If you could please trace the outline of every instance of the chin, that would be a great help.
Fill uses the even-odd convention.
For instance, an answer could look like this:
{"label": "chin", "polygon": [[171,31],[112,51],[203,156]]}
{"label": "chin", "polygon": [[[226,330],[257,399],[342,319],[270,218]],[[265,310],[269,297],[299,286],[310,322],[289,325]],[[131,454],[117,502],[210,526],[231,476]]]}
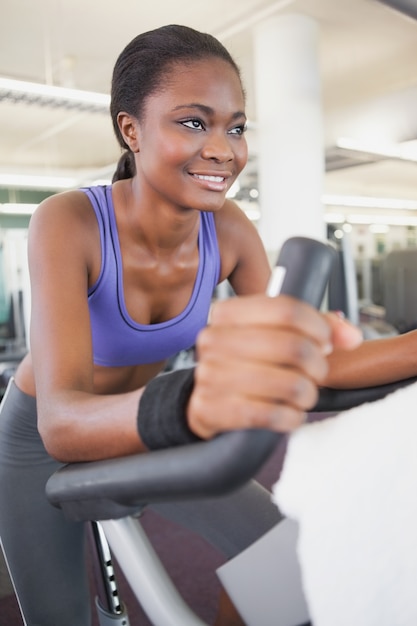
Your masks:
{"label": "chin", "polygon": [[204,211],[216,212],[222,209],[226,201],[226,197],[225,194],[220,195],[216,198],[210,198],[205,201],[200,203],[199,210]]}

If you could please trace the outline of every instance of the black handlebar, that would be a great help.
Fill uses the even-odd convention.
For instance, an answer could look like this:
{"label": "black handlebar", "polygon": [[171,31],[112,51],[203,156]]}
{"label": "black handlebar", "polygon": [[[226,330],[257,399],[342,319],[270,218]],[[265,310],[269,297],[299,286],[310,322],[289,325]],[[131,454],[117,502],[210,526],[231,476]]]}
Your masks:
{"label": "black handlebar", "polygon": [[[282,435],[268,430],[243,430],[224,433],[209,441],[143,454],[95,462],[70,464],[59,470],[49,479],[46,489],[47,496],[51,503],[63,509],[67,516],[75,520],[98,520],[120,518],[137,512],[147,503],[183,499],[203,498],[209,496],[222,495],[242,485],[255,475],[275,449]],[[316,307],[320,306],[331,270],[335,252],[329,245],[305,238],[297,237],[285,241],[278,259],[280,292],[300,298]],[[353,391],[321,390],[320,399],[314,410],[319,411],[341,410],[387,394],[395,388],[413,382],[409,380],[398,384]]]}
{"label": "black handlebar", "polygon": [[395,382],[377,386],[353,389],[336,389],[324,388],[320,389],[318,401],[311,411],[314,412],[340,412],[358,406],[367,402],[372,402],[381,399],[400,388],[405,387],[417,381],[417,377],[413,377]]}

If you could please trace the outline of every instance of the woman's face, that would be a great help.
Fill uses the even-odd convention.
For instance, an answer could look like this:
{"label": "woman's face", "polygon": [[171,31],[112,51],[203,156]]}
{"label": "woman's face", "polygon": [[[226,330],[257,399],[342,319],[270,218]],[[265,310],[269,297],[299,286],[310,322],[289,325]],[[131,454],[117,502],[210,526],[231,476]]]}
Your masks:
{"label": "woman's face", "polygon": [[151,199],[170,203],[182,208],[215,211],[223,206],[226,194],[247,162],[247,146],[244,134],[246,121],[244,97],[240,81],[234,69],[226,62],[220,59],[207,59],[184,65],[174,65],[162,90],[148,98],[142,122],[137,126],[139,151],[136,155],[136,161],[140,190],[149,194]]}

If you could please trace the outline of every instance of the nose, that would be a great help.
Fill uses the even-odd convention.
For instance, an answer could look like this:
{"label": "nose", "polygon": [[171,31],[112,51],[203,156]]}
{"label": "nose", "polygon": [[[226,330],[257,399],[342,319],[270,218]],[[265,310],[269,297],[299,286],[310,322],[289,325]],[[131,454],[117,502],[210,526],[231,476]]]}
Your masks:
{"label": "nose", "polygon": [[208,133],[205,138],[206,140],[201,151],[203,159],[214,160],[219,163],[234,160],[234,154],[229,137],[220,131],[219,133]]}

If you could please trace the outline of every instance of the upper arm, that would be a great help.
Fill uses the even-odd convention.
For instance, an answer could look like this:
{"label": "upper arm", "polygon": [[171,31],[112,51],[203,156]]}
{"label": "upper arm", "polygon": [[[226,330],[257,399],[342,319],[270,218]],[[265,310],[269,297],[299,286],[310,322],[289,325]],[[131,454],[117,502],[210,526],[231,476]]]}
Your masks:
{"label": "upper arm", "polygon": [[31,220],[29,229],[28,252],[31,287],[31,323],[30,340],[37,395],[40,400],[55,390],[70,388],[81,390],[91,390],[93,377],[92,347],[87,297],[88,278],[91,261],[92,237],[97,229],[94,223],[95,217],[93,211],[89,211],[88,200],[82,192],[71,192],[51,197],[40,205]]}
{"label": "upper arm", "polygon": [[141,390],[136,390],[125,393],[99,394],[95,392],[92,340],[88,302],[88,287],[98,278],[101,262],[100,236],[97,220],[88,198],[83,192],[75,191],[51,197],[40,205],[32,218],[29,230],[29,265],[32,293],[31,332],[31,348],[36,390],[39,432],[49,454],[62,462],[85,461],[125,455],[143,451],[143,446],[137,432],[137,408]]}
{"label": "upper arm", "polygon": [[215,215],[217,231],[222,263],[222,271],[221,280],[228,279],[236,294],[243,295],[265,292],[271,271],[267,255],[261,239],[255,226],[237,204],[228,200],[220,212]]}

